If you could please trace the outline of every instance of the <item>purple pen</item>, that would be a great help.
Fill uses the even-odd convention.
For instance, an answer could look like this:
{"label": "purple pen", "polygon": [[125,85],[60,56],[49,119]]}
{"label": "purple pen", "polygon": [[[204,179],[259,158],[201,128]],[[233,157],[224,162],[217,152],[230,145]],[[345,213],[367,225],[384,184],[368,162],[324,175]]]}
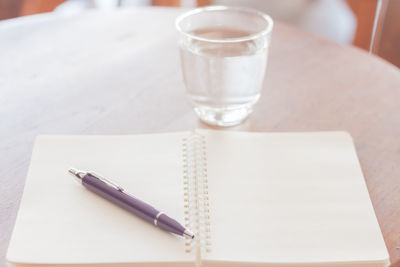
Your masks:
{"label": "purple pen", "polygon": [[112,182],[92,172],[87,172],[74,169],[70,169],[69,172],[75,176],[81,182],[84,187],[119,206],[125,209],[143,219],[166,231],[179,235],[193,239],[194,235],[191,231],[183,226],[178,222],[150,205],[125,192],[124,189]]}

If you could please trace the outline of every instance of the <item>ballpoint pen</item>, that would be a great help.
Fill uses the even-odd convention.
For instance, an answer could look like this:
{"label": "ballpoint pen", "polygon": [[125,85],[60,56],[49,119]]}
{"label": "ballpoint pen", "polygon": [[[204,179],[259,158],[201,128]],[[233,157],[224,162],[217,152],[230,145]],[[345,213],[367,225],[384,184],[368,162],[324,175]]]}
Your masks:
{"label": "ballpoint pen", "polygon": [[168,216],[164,213],[156,209],[143,201],[138,199],[131,195],[126,193],[123,188],[108,180],[92,172],[81,171],[72,168],[68,171],[75,176],[80,181],[84,187],[132,213],[145,220],[166,231],[179,235],[193,239],[194,235],[191,231],[183,226],[178,222]]}

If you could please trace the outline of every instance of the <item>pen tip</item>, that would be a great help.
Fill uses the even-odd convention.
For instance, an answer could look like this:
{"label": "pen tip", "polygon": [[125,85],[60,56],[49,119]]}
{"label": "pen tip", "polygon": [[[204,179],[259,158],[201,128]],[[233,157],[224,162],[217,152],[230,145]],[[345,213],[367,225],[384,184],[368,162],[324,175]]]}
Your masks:
{"label": "pen tip", "polygon": [[194,232],[193,234],[190,230],[186,229],[185,230],[183,234],[184,236],[189,238],[194,239],[195,237]]}

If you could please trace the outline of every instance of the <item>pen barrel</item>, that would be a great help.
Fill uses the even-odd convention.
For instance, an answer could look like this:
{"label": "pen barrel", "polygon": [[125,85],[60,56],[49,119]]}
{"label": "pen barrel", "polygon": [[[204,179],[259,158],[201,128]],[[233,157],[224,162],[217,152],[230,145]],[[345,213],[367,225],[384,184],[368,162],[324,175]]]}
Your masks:
{"label": "pen barrel", "polygon": [[179,235],[183,235],[185,228],[178,222],[165,214],[162,214],[158,217],[157,222],[157,226],[162,229],[166,231],[174,233]]}
{"label": "pen barrel", "polygon": [[143,219],[153,224],[156,217],[159,211],[150,205],[109,185],[105,183],[96,177],[88,173],[82,179],[82,185],[91,191],[119,206],[134,214]]}
{"label": "pen barrel", "polygon": [[87,173],[82,179],[82,185],[91,191],[134,214],[143,219],[157,226],[162,229],[179,235],[183,235],[185,229],[180,223],[161,212],[156,209],[150,205],[130,195],[125,193],[121,190],[106,183],[89,173]]}

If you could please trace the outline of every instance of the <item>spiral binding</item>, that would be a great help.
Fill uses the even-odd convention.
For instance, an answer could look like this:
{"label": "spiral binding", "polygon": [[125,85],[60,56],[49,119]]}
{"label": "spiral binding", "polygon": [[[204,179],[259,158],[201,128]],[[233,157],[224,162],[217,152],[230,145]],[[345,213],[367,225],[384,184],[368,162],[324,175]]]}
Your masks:
{"label": "spiral binding", "polygon": [[194,250],[198,251],[198,255],[201,251],[209,252],[211,250],[210,233],[210,216],[208,190],[207,165],[206,156],[206,146],[205,137],[200,135],[197,133],[193,133],[190,137],[183,139],[183,159],[184,193],[184,198],[185,226],[190,229],[195,233],[195,239],[186,241],[186,252],[189,253]]}

